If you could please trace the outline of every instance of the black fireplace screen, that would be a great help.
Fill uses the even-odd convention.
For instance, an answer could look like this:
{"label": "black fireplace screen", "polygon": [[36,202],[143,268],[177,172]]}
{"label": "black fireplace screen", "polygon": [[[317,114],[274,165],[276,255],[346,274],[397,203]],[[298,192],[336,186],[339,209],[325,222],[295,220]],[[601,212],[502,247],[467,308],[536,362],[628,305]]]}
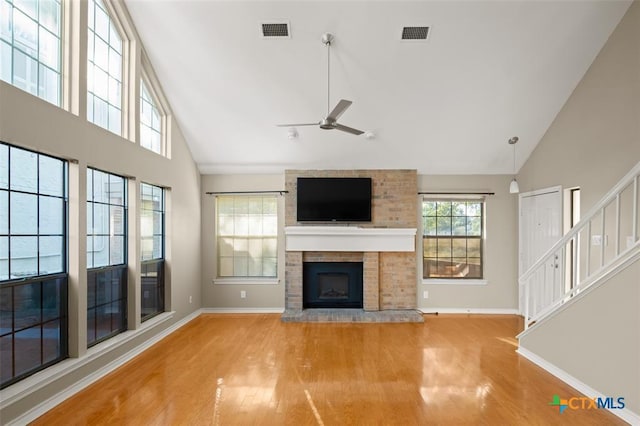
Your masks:
{"label": "black fireplace screen", "polygon": [[317,276],[318,282],[318,299],[323,300],[341,300],[348,299],[349,295],[349,275],[345,273],[322,273]]}
{"label": "black fireplace screen", "polygon": [[363,262],[305,262],[303,266],[303,301],[304,308],[363,308]]}

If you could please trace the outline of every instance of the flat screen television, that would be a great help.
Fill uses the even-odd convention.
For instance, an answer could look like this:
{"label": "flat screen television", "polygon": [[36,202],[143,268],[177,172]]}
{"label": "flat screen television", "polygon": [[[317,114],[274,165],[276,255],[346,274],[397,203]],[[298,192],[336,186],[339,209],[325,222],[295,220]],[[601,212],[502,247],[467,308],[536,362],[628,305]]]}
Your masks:
{"label": "flat screen television", "polygon": [[328,178],[298,177],[297,182],[297,222],[371,222],[372,182],[371,178],[356,178],[340,177]]}

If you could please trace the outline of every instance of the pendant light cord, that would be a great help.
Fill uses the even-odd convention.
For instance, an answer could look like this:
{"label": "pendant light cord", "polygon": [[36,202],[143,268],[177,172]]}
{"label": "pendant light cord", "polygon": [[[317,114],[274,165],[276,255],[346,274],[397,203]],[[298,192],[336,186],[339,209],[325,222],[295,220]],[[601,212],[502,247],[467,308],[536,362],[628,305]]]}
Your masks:
{"label": "pendant light cord", "polygon": [[331,41],[327,42],[327,115],[329,115],[330,109],[330,51]]}

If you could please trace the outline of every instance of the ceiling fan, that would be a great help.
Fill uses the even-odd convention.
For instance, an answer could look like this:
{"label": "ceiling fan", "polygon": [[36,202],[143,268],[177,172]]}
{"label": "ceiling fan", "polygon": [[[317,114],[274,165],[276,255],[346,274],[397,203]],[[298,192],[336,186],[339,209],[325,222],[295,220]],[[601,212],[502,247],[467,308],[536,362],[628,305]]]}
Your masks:
{"label": "ceiling fan", "polygon": [[329,113],[330,107],[330,47],[334,38],[333,34],[326,33],[322,35],[321,41],[327,46],[327,116],[318,122],[310,123],[284,124],[278,124],[277,127],[317,126],[316,125],[322,129],[329,130],[335,129],[356,135],[364,134],[364,132],[360,130],[343,125],[337,122],[338,119],[352,103],[352,101],[341,99],[335,107]]}

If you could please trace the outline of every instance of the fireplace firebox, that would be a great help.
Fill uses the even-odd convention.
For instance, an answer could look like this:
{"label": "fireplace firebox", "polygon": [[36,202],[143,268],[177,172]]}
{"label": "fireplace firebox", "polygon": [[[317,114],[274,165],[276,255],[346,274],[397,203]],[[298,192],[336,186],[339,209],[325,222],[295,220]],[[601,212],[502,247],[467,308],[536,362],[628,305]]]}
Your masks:
{"label": "fireplace firebox", "polygon": [[303,262],[303,308],[363,308],[363,262]]}

